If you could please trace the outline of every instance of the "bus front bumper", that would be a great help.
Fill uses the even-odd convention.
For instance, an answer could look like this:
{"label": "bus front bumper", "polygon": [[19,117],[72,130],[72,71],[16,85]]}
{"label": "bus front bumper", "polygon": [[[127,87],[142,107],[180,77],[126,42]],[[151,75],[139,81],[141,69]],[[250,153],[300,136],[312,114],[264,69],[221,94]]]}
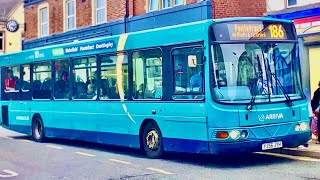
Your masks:
{"label": "bus front bumper", "polygon": [[282,141],[283,148],[290,148],[305,144],[306,143],[310,140],[310,132],[305,132],[303,133],[302,133],[291,135],[266,139],[256,140],[237,141],[235,142],[216,142],[210,141],[209,144],[209,148],[210,154],[221,154],[240,153],[259,152],[263,151],[261,146],[265,143],[270,143],[275,142]]}

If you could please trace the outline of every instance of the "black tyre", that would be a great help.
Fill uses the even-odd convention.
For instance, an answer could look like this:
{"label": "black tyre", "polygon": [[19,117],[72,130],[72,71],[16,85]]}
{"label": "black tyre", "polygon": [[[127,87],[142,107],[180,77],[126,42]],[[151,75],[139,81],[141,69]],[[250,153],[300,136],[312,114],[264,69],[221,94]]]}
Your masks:
{"label": "black tyre", "polygon": [[34,141],[39,142],[43,142],[45,137],[44,126],[42,119],[38,116],[35,116],[32,122],[32,137]]}
{"label": "black tyre", "polygon": [[150,122],[144,127],[142,137],[142,141],[143,149],[145,152],[147,157],[152,159],[159,158],[163,155],[164,150],[163,149],[163,141],[161,132],[158,126],[155,122]]}

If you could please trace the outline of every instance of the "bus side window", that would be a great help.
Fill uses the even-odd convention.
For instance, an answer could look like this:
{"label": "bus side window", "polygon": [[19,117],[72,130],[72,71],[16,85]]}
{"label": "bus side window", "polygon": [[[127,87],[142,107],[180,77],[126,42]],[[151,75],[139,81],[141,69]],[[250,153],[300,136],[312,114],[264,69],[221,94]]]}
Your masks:
{"label": "bus side window", "polygon": [[69,77],[70,71],[70,65],[69,60],[59,60],[55,62],[55,78],[54,95],[55,99],[69,99],[70,97],[70,81]]}
{"label": "bus side window", "polygon": [[36,99],[51,99],[52,90],[52,86],[51,67],[51,62],[47,61],[44,62],[36,63],[33,65],[33,80],[32,84],[33,90],[33,98]]}
{"label": "bus side window", "polygon": [[3,90],[4,94],[3,99],[6,100],[19,100],[20,96],[19,92],[20,90],[20,67],[18,66],[12,66],[10,67],[5,67],[2,69],[4,77],[3,82]]}
{"label": "bus side window", "polygon": [[128,58],[126,54],[124,53],[118,53],[120,54],[110,55],[105,55],[101,58],[101,62],[100,93],[100,98],[101,100],[112,99],[126,99],[127,97],[128,89],[127,91],[128,85]]}
{"label": "bus side window", "polygon": [[97,67],[96,58],[94,57],[84,57],[80,58],[74,59],[73,76],[74,77],[73,82],[73,99],[88,99],[95,100],[97,97]]}
{"label": "bus side window", "polygon": [[160,49],[148,49],[150,50],[137,51],[133,53],[133,76],[134,88],[133,99],[162,99],[162,53]]}
{"label": "bus side window", "polygon": [[188,60],[190,56],[197,58],[199,63],[202,58],[203,52],[198,52],[195,50],[200,48],[189,47],[185,48],[174,49],[172,52],[173,61],[174,65],[174,92],[173,99],[204,99],[204,82],[203,65],[198,63],[195,67],[189,67]]}

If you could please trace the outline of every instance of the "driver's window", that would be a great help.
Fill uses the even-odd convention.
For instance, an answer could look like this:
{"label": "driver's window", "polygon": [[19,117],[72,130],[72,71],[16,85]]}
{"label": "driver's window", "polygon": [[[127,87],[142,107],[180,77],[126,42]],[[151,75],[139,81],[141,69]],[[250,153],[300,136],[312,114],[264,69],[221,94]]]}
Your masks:
{"label": "driver's window", "polygon": [[33,97],[35,99],[51,99],[52,90],[52,86],[51,67],[51,62],[47,61],[46,62],[42,62],[33,64],[33,83],[32,81]]}

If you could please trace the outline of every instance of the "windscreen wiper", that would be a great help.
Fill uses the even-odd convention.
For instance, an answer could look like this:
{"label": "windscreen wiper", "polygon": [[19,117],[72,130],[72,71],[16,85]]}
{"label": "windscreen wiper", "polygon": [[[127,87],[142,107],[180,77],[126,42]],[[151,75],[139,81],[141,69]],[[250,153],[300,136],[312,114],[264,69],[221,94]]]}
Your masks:
{"label": "windscreen wiper", "polygon": [[[256,97],[258,93],[257,94],[257,90],[256,88],[257,84],[253,84],[253,86],[252,97],[249,104],[248,104],[246,109],[248,110],[252,110],[253,106],[254,106]],[[255,57],[257,58],[258,66],[258,78],[259,76],[258,81],[261,77],[262,79],[262,84],[263,82],[262,73],[262,69],[260,61],[259,56]]]}
{"label": "windscreen wiper", "polygon": [[286,93],[284,88],[280,81],[277,77],[275,73],[271,73],[270,71],[271,74],[275,79],[280,88],[280,89],[283,93],[286,99],[287,103],[289,107],[293,106],[292,100],[291,100],[290,96]]}
{"label": "windscreen wiper", "polygon": [[255,88],[253,91],[252,97],[249,104],[248,104],[246,109],[250,111],[250,109],[251,111],[255,103],[255,99],[257,95]]}

